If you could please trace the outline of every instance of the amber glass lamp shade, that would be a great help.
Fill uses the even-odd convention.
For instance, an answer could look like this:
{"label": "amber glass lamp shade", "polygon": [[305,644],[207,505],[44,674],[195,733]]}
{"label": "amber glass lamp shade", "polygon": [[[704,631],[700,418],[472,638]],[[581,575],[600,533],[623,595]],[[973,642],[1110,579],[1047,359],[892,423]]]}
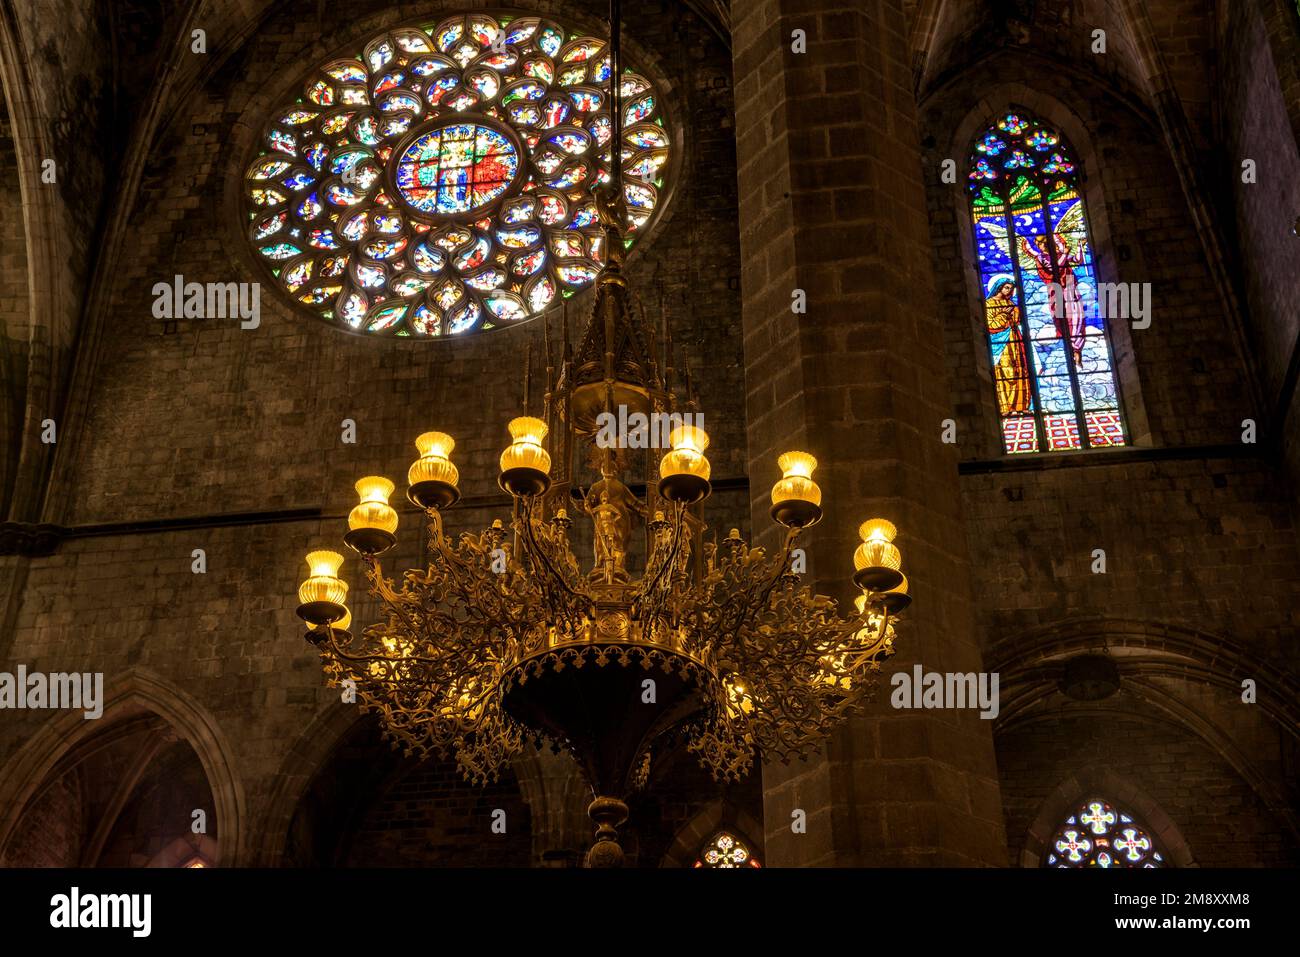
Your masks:
{"label": "amber glass lamp shade", "polygon": [[369,476],[359,480],[355,485],[360,501],[352,510],[348,518],[349,532],[345,534],[344,540],[347,545],[362,555],[372,556],[388,550],[396,543],[395,531],[398,525],[398,514],[387,502],[395,488],[394,483],[382,476]]}
{"label": "amber glass lamp shade", "polygon": [[343,555],[329,550],[318,550],[307,554],[306,559],[310,572],[309,577],[300,584],[298,592],[300,603],[296,614],[311,625],[323,625],[342,620],[347,611],[344,605],[347,593],[347,585],[338,576],[338,571],[343,561]]}
{"label": "amber glass lamp shade", "polygon": [[887,520],[876,518],[863,523],[858,530],[861,542],[854,555],[854,581],[860,587],[873,591],[883,592],[897,587],[904,579],[899,570],[901,563],[901,553],[891,542],[897,533],[895,526]]}
{"label": "amber glass lamp shade", "polygon": [[504,490],[515,496],[533,496],[542,494],[549,488],[551,460],[542,443],[548,431],[546,423],[535,417],[524,416],[516,418],[510,422],[508,427],[513,441],[501,454],[499,484]]}
{"label": "amber glass lamp shade", "polygon": [[771,493],[772,506],[771,515],[774,521],[789,528],[803,528],[813,525],[821,519],[821,490],[811,476],[817,465],[816,459],[808,453],[796,451],[783,453],[778,459],[778,465],[782,471],[782,478],[775,483]]}
{"label": "amber glass lamp shade", "polygon": [[459,476],[457,468],[450,461],[449,456],[456,443],[449,435],[439,432],[426,432],[418,437],[415,442],[420,456],[408,469],[408,499],[425,510],[451,507],[459,498],[458,482]]}
{"label": "amber glass lamp shade", "polygon": [[660,471],[659,493],[665,500],[688,505],[703,500],[710,492],[711,466],[704,454],[710,439],[701,427],[693,425],[682,425],[672,430],[669,436],[670,451],[661,458]]}

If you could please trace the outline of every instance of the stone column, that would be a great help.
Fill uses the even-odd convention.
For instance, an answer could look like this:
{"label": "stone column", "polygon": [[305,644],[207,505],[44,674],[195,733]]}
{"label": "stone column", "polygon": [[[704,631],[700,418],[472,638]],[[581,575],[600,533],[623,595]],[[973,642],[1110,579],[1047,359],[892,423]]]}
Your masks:
{"label": "stone column", "polygon": [[593,841],[595,827],[585,811],[593,796],[573,758],[566,752],[554,753],[545,747],[535,752],[527,751],[513,762],[513,766],[521,792],[530,807],[534,866],[547,867],[581,867],[587,849]]}
{"label": "stone column", "polygon": [[[981,657],[975,634],[955,451],[940,441],[942,422],[950,413],[922,179],[917,121],[901,0],[745,0],[732,5],[749,458],[754,528],[763,544],[775,544],[768,499],[778,453],[796,447],[817,456],[826,518],[805,537],[811,583],[846,604],[853,596],[851,559],[859,522],[876,515],[894,520],[915,603],[900,629],[899,654],[885,666],[877,702],[807,763],[764,767],[766,852],[770,866],[1007,865],[1007,855],[990,722],[973,712],[892,710],[888,676],[919,661],[927,671],[980,671]],[[806,812],[807,834],[792,832],[793,810]],[[806,314],[793,312],[795,289],[807,294]]]}

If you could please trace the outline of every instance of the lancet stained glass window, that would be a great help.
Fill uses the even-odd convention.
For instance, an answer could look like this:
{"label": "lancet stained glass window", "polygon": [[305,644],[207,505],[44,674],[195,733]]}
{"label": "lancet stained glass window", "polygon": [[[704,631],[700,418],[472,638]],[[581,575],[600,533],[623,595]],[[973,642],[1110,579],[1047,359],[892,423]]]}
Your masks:
{"label": "lancet stained glass window", "polygon": [[731,832],[724,830],[714,835],[703,848],[694,866],[698,868],[729,868],[750,867],[757,868],[761,866],[745,842]]}
{"label": "lancet stained glass window", "polygon": [[1128,814],[1102,799],[1095,798],[1083,802],[1056,831],[1046,850],[1045,865],[1054,868],[1157,868],[1166,866],[1162,855],[1147,831]]}
{"label": "lancet stained glass window", "polygon": [[[610,180],[612,121],[607,86],[612,68],[605,40],[576,32],[547,17],[510,17],[473,13],[390,29],[370,40],[356,55],[323,62],[302,84],[300,95],[274,112],[244,179],[248,240],[278,286],[301,307],[354,331],[416,337],[460,335],[527,320],[593,283],[605,257],[592,189]],[[626,244],[631,246],[661,206],[671,147],[660,94],[647,78],[627,68],[621,77]]]}
{"label": "lancet stained glass window", "polygon": [[969,189],[989,347],[1005,452],[1014,454],[1127,445],[1108,333],[1098,307],[1097,282],[1077,164],[1057,132],[1023,113],[1009,112],[977,140],[970,160]]}

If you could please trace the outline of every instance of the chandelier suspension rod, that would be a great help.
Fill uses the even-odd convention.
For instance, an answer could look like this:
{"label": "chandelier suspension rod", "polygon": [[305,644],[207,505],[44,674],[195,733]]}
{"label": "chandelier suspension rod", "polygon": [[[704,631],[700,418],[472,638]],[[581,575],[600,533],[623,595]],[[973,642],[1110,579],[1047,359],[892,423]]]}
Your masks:
{"label": "chandelier suspension rod", "polygon": [[621,137],[622,121],[621,68],[621,0],[610,0],[610,55],[611,63],[610,86],[611,114],[611,177],[616,201],[622,198],[622,142]]}

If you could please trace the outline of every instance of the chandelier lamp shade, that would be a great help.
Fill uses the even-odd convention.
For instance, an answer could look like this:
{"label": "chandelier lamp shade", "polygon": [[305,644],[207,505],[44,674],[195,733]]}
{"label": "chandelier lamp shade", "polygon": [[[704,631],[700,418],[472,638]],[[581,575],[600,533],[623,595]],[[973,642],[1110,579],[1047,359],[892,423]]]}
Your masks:
{"label": "chandelier lamp shade", "polygon": [[[308,576],[299,589],[299,614],[331,684],[353,683],[363,709],[376,712],[386,735],[409,754],[450,756],[473,783],[492,781],[524,747],[546,743],[566,749],[575,757],[595,797],[588,810],[597,828],[589,866],[618,866],[623,858],[616,831],[628,815],[627,797],[646,783],[654,755],[683,744],[718,781],[739,780],[756,759],[786,761],[812,752],[864,702],[883,660],[894,653],[895,623],[910,601],[893,523],[877,517],[863,523],[853,560],[857,607],[847,614],[803,582],[795,552],[802,531],[822,519],[823,492],[812,478],[818,461],[805,451],[788,451],[778,458],[769,514],[783,533],[772,553],[749,545],[735,528],[720,537],[705,523],[703,507],[712,490],[708,442],[689,375],[675,382],[673,345],[666,324],[648,329],[623,272],[623,193],[618,149],[611,151],[612,181],[597,200],[608,255],[594,284],[590,318],[575,346],[565,316],[558,350],[550,317],[542,316],[545,386],[540,414],[529,414],[529,371],[525,372],[523,413],[510,421],[496,481],[513,502],[510,520],[454,537],[444,530],[444,515],[461,498],[452,435],[434,430],[420,434],[407,475],[407,497],[427,519],[428,537],[422,561],[394,583],[381,568],[381,556],[398,542],[399,515],[389,502],[396,485],[380,475],[361,478],[343,540],[361,562],[379,620],[354,628],[338,552],[322,549],[307,554]],[[621,413],[663,417],[672,423],[665,450],[598,440],[600,418]],[[612,142],[620,143],[618,0],[611,11]],[[572,538],[575,517],[588,526]]]}
{"label": "chandelier lamp shade", "polygon": [[438,509],[450,507],[458,501],[460,496],[458,488],[459,472],[450,461],[450,455],[455,446],[454,440],[447,434],[440,432],[426,432],[417,438],[415,444],[421,456],[408,468],[408,499],[420,509]]}

